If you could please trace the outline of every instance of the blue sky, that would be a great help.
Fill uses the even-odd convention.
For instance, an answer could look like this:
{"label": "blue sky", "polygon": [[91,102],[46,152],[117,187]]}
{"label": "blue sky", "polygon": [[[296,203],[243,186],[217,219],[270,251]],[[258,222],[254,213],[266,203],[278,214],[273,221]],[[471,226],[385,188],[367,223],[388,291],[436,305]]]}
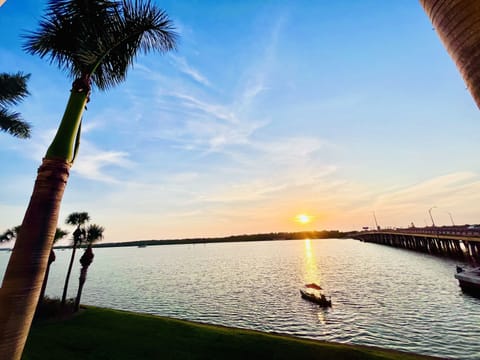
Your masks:
{"label": "blue sky", "polygon": [[[167,55],[151,54],[139,57],[126,82],[105,93],[94,91],[84,117],[84,129],[79,156],[72,169],[62,205],[60,223],[72,211],[89,211],[93,221],[106,227],[105,242],[133,240],[212,236],[265,232],[333,229],[348,230],[374,225],[373,210],[381,227],[430,224],[428,209],[437,206],[431,211],[437,225],[450,224],[449,211],[457,223],[479,223],[480,165],[477,158],[480,148],[480,125],[478,111],[459,74],[417,1],[196,1],[171,1],[157,2],[171,17],[180,36],[178,51]],[[17,108],[34,127],[31,140],[20,140],[0,133],[0,159],[2,165],[0,196],[0,229],[21,223],[33,185],[36,171],[59,122],[69,94],[71,79],[46,61],[23,53],[21,34],[28,30],[35,30],[46,1],[8,0],[0,9],[2,40],[0,44],[0,71],[32,73],[29,85],[31,96]],[[295,222],[296,214],[311,214],[313,221],[304,225]]]}

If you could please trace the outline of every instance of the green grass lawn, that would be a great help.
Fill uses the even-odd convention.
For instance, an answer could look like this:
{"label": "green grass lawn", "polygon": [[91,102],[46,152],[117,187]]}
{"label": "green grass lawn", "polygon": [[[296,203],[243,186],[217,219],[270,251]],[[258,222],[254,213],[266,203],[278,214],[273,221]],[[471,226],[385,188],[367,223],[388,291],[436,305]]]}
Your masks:
{"label": "green grass lawn", "polygon": [[35,324],[32,328],[24,353],[23,360],[66,360],[113,359],[117,360],[130,359],[254,359],[413,359],[422,359],[426,357],[366,347],[342,345],[275,335],[254,331],[201,324],[174,319],[92,307],[88,308],[70,320],[44,322]]}

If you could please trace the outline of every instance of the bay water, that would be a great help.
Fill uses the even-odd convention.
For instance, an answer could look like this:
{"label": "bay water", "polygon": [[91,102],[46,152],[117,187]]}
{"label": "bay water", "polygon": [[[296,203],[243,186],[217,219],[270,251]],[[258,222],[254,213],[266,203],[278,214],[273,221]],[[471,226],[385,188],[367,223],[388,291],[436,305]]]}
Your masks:
{"label": "bay water", "polygon": [[[149,246],[145,248],[129,247],[94,249],[95,259],[89,270],[81,303],[92,305],[172,317],[208,323],[286,334],[301,337],[336,342],[369,345],[454,359],[480,359],[480,299],[462,293],[454,277],[455,265],[467,265],[458,262],[425,254],[347,239],[302,240]],[[57,260],[52,266],[47,291],[49,297],[60,297],[71,250],[56,250]],[[319,283],[334,305],[326,310],[301,298],[299,288],[309,282]],[[70,282],[69,296],[74,297],[78,283],[80,250]],[[0,251],[0,275],[4,273],[9,253]]]}

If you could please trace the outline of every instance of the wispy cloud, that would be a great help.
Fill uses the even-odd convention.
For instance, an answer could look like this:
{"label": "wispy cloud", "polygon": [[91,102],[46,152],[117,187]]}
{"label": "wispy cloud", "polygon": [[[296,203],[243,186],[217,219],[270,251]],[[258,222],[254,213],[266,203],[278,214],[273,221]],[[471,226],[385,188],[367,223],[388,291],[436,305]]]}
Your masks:
{"label": "wispy cloud", "polygon": [[171,93],[171,96],[181,100],[183,105],[198,112],[202,113],[208,117],[213,118],[224,120],[233,123],[237,123],[238,119],[231,109],[227,106],[223,105],[209,103],[205,101],[200,100],[191,95],[180,93]]}
{"label": "wispy cloud", "polygon": [[[255,101],[269,91],[268,81],[271,66],[276,60],[276,52],[284,21],[283,17],[279,18],[274,24],[261,49],[256,49],[256,55],[252,57],[252,61],[239,70],[238,83],[218,85],[218,88],[228,86],[230,93],[232,89],[237,89],[229,100],[219,96],[216,91],[211,91],[215,84],[190,64],[188,58],[174,55],[169,57],[176,68],[183,73],[187,75],[202,87],[196,86],[190,82],[178,82],[178,79],[170,78],[167,81],[169,85],[167,91],[164,85],[166,80],[160,69],[156,71],[155,64],[137,66],[144,74],[145,79],[158,82],[155,100],[154,108],[164,113],[162,122],[155,130],[151,129],[144,135],[175,142],[183,149],[200,151],[204,153],[215,152],[226,152],[228,147],[239,145],[249,145],[253,134],[268,124],[272,120],[267,118],[259,118],[255,115],[255,109],[260,103]],[[144,104],[143,109],[152,108],[152,104]],[[172,121],[164,120],[171,117]]]}
{"label": "wispy cloud", "polygon": [[200,73],[200,71],[196,69],[188,63],[185,57],[176,56],[171,54],[169,55],[177,69],[188,76],[195,81],[205,86],[210,87],[211,85],[210,81],[204,75]]}
{"label": "wispy cloud", "polygon": [[254,146],[263,152],[264,156],[275,161],[293,161],[298,163],[307,160],[312,160],[308,157],[328,145],[326,141],[315,137],[299,136],[293,136],[286,138],[282,138],[269,141],[265,141],[257,142]]}
{"label": "wispy cloud", "polygon": [[[74,165],[72,171],[85,178],[105,182],[118,182],[119,180],[107,174],[106,169],[113,166],[125,168],[131,167],[133,163],[128,158],[128,154],[122,151],[102,150],[95,146],[84,137],[81,142],[79,153]],[[22,153],[25,157],[38,162],[45,153],[55,134],[55,128],[37,133],[37,136],[24,143],[15,146],[16,151]],[[95,124],[85,131],[82,127],[82,133],[89,133],[99,125]]]}
{"label": "wispy cloud", "polygon": [[[375,206],[387,206],[395,204],[399,205],[424,204],[427,206],[432,206],[439,202],[447,202],[450,197],[458,198],[461,193],[470,198],[477,197],[478,193],[471,193],[471,186],[480,187],[480,180],[476,174],[469,172],[458,172],[436,177],[413,185],[396,190],[392,190],[385,194],[380,196],[376,202]],[[464,192],[467,187],[468,191]]]}
{"label": "wispy cloud", "polygon": [[57,129],[50,129],[46,130],[37,130],[36,135],[27,141],[21,143],[17,142],[11,144],[11,149],[20,153],[27,159],[33,160],[38,162],[44,155],[48,147],[55,135]]}
{"label": "wispy cloud", "polygon": [[371,207],[358,207],[357,211],[362,211],[367,214],[373,210],[377,210],[377,216],[392,226],[408,226],[412,221],[419,226],[423,226],[425,222],[429,223],[430,221],[427,211],[430,207],[435,207],[435,215],[441,219],[441,223],[449,223],[448,212],[453,212],[457,214],[461,214],[463,218],[472,220],[473,214],[471,211],[480,200],[480,178],[478,174],[471,172],[457,172],[435,177],[415,184],[395,189],[384,189],[381,194],[376,195],[376,199],[371,202]]}
{"label": "wispy cloud", "polygon": [[85,121],[87,122],[82,122],[82,126],[81,130],[82,134],[85,134],[90,132],[96,129],[102,128],[104,124],[102,122],[96,121]]}
{"label": "wispy cloud", "polygon": [[256,79],[256,81],[253,81],[249,84],[248,85],[244,91],[243,96],[243,104],[248,104],[260,94],[268,89],[269,88],[264,85],[264,81],[261,79]]}
{"label": "wispy cloud", "polygon": [[128,155],[126,152],[116,151],[107,151],[101,150],[88,141],[82,141],[82,150],[79,154],[72,171],[85,178],[103,182],[116,183],[120,182],[120,180],[107,173],[106,169],[112,166],[127,168],[131,167],[134,164],[128,159]]}

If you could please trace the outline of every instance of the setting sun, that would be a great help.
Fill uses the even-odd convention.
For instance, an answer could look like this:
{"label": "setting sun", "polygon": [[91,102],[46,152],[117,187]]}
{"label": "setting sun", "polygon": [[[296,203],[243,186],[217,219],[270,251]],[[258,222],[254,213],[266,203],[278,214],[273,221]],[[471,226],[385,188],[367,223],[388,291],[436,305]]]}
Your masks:
{"label": "setting sun", "polygon": [[302,224],[306,224],[310,222],[312,218],[310,215],[304,214],[300,214],[296,216],[296,221]]}

